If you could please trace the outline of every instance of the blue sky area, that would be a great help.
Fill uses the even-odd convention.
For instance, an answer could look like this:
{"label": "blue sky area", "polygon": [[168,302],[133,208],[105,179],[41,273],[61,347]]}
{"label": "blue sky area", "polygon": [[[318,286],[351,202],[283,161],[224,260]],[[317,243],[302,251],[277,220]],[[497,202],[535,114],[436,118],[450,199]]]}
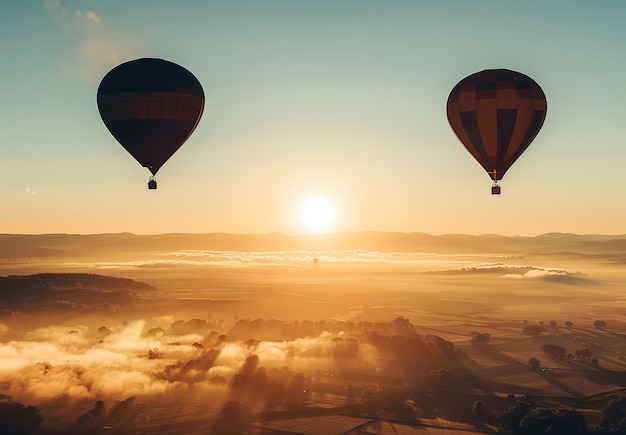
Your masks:
{"label": "blue sky area", "polygon": [[[626,88],[621,82],[626,66],[626,1],[422,1],[184,1],[136,0],[80,1],[56,0],[12,2],[4,6],[0,21],[1,76],[0,85],[0,199],[0,233],[95,233],[128,231],[143,234],[174,232],[299,233],[305,231],[298,219],[299,204],[313,196],[324,196],[334,203],[337,219],[331,231],[373,230],[442,233],[533,235],[550,232],[626,234],[624,123]],[[115,65],[140,57],[159,57],[184,65],[202,82],[206,98],[205,112],[194,134],[159,172],[159,190],[147,191],[145,183],[149,174],[111,136],[99,117],[95,93],[102,77]],[[501,196],[490,196],[490,179],[450,131],[444,108],[452,86],[469,74],[489,68],[507,68],[527,74],[540,84],[549,100],[546,121],[535,141],[503,178]]]}

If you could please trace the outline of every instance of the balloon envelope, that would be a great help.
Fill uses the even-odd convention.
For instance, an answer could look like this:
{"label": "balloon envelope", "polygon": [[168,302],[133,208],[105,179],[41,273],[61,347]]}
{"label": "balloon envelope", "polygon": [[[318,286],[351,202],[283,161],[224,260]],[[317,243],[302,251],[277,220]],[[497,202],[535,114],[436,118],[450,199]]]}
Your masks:
{"label": "balloon envelope", "polygon": [[521,73],[505,69],[492,69],[475,73],[461,80],[452,90],[447,101],[447,115],[450,126],[464,146],[487,172],[494,181],[500,180],[511,166],[528,147],[543,125],[547,109],[546,98],[540,86],[531,78]]}
{"label": "balloon envelope", "polygon": [[204,108],[204,93],[201,85],[194,75],[186,69],[174,63],[162,59],[142,58],[121,64],[109,71],[101,81],[97,94],[98,109],[107,128],[119,143],[142,165],[148,168],[154,176],[161,167],[183,144],[189,137],[197,126]]}

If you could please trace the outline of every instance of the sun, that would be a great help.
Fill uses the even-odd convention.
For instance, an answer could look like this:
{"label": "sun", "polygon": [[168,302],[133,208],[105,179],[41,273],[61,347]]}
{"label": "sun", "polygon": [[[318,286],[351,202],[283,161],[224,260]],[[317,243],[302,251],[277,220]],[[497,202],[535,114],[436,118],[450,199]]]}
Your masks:
{"label": "sun", "polygon": [[302,224],[309,232],[316,233],[323,233],[328,231],[334,223],[336,215],[335,208],[329,199],[321,197],[317,197],[309,199],[303,203],[300,209],[300,219]]}

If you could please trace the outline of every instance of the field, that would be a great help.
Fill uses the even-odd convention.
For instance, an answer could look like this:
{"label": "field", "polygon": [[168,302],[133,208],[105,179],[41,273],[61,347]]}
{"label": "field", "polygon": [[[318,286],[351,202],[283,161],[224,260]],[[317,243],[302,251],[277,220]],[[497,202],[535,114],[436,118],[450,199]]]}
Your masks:
{"label": "field", "polygon": [[[574,236],[524,240],[486,236],[468,240],[457,237],[422,240],[403,250],[389,242],[364,245],[290,246],[274,250],[238,245],[230,249],[221,242],[176,243],[175,236],[159,244],[140,238],[109,241],[104,234],[95,242],[57,239],[21,244],[34,255],[13,255],[5,242],[1,268],[3,276],[42,273],[88,273],[127,278],[154,285],[158,290],[133,295],[131,302],[109,300],[106,310],[82,304],[73,308],[35,309],[34,302],[19,309],[5,307],[0,330],[0,393],[39,407],[43,416],[42,431],[67,427],[101,399],[109,409],[130,396],[142,403],[142,418],[132,424],[143,433],[215,433],[244,428],[250,433],[397,433],[420,434],[495,432],[494,416],[517,404],[551,407],[569,406],[581,411],[589,425],[600,423],[602,405],[626,387],[624,300],[623,252],[608,238],[584,240]],[[75,289],[50,288],[65,300],[74,292],[106,291],[83,288],[78,282]],[[229,420],[224,403],[238,402],[236,423]],[[541,347],[553,344],[566,350],[564,355],[548,354]],[[487,409],[480,416],[471,410],[475,401],[483,401]],[[432,371],[449,370],[454,376],[439,379]],[[532,358],[539,360],[534,368],[528,365]],[[477,344],[477,335],[488,339]]]}

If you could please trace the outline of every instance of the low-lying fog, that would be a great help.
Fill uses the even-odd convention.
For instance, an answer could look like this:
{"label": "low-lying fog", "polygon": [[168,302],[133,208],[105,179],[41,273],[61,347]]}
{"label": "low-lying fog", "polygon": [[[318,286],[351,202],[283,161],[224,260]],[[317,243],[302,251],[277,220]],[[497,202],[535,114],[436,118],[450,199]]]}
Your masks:
{"label": "low-lying fog", "polygon": [[[346,389],[345,373],[352,373],[361,389],[402,381],[423,382],[415,376],[390,374],[386,360],[398,360],[371,333],[391,337],[395,335],[435,336],[452,346],[466,346],[474,332],[497,322],[516,332],[527,323],[573,321],[575,325],[601,318],[620,328],[622,311],[626,305],[623,291],[622,252],[596,253],[563,249],[515,250],[476,249],[469,247],[463,252],[405,252],[398,250],[337,249],[251,250],[161,249],[82,255],[69,254],[34,257],[4,256],[4,276],[46,272],[97,274],[134,279],[158,287],[157,291],[135,294],[131,299],[96,307],[71,301],[71,289],[63,289],[63,299],[45,309],[30,300],[21,310],[4,306],[0,320],[0,392],[22,403],[39,406],[46,412],[61,405],[84,404],[83,413],[97,400],[113,402],[133,396],[145,402],[171,404],[170,408],[202,409],[203,416],[218,415],[227,400],[249,401],[251,407],[282,408],[290,388],[301,388],[307,382],[333,382],[332,375],[343,373],[342,388]],[[425,356],[427,370],[434,368],[444,360]],[[404,319],[412,325],[410,335],[399,319]],[[318,393],[317,403],[334,401]],[[75,288],[85,291],[78,282]]]}

